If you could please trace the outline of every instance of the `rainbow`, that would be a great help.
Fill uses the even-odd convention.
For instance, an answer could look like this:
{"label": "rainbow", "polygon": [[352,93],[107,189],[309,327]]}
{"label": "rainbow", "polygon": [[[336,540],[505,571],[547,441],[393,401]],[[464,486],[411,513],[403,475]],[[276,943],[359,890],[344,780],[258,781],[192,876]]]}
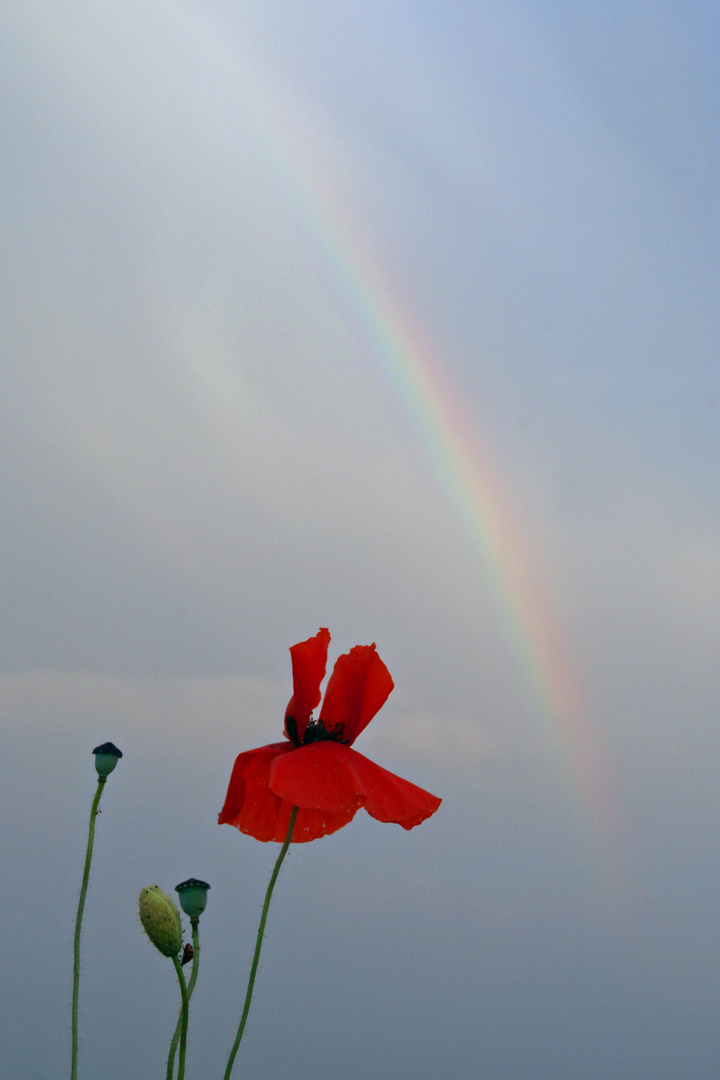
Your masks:
{"label": "rainbow", "polygon": [[206,11],[186,11],[188,33],[203,35],[218,78],[223,72],[255,127],[261,142],[308,229],[322,251],[345,301],[392,383],[441,488],[475,546],[480,565],[492,589],[504,632],[538,703],[538,713],[552,732],[579,804],[585,808],[595,833],[607,836],[612,818],[597,742],[583,709],[581,691],[556,616],[536,566],[536,557],[518,524],[511,498],[488,447],[484,445],[434,347],[368,243],[367,229],[359,228],[339,196],[340,186],[330,169],[321,142],[289,95],[283,95],[281,84],[250,55],[251,49],[228,47],[226,34],[208,22]]}
{"label": "rainbow", "polygon": [[474,424],[416,316],[401,302],[399,293],[368,246],[367,231],[359,229],[338,195],[339,186],[301,120],[295,115],[274,117],[272,148],[310,232],[320,246],[349,307],[390,378],[440,486],[475,546],[484,574],[491,587],[509,645],[533,691],[540,717],[552,734],[562,768],[589,827],[607,853],[615,846],[615,831],[601,755],[592,727],[584,714],[581,691],[559,623],[536,565],[536,557],[520,529],[507,487],[488,447],[482,444]]}
{"label": "rainbow", "polygon": [[[259,140],[311,240],[320,250],[349,317],[355,322],[394,388],[441,489],[474,546],[480,568],[491,590],[509,649],[536,702],[538,721],[547,728],[556,748],[556,762],[588,827],[607,853],[616,848],[612,814],[595,734],[584,712],[579,683],[533,551],[517,521],[509,491],[487,445],[482,444],[474,419],[468,414],[446,368],[436,359],[442,352],[433,345],[372,248],[366,226],[360,227],[340,195],[341,185],[328,160],[329,139],[319,135],[316,123],[309,124],[297,100],[285,93],[279,81],[247,53],[241,58],[239,82],[229,76]],[[238,58],[222,53],[227,70],[238,71]]]}

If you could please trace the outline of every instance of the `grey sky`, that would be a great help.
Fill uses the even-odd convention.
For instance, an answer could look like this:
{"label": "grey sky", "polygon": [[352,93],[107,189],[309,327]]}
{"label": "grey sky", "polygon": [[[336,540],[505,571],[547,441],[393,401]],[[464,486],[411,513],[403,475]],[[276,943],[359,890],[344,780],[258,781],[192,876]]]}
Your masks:
{"label": "grey sky", "polygon": [[[212,883],[188,1075],[222,1075],[274,850],[215,823],[236,753],[278,738],[290,687],[289,645],[328,625],[332,655],[375,640],[397,688],[357,748],[445,798],[437,816],[409,834],[360,816],[338,835],[293,851],[279,883],[239,1075],[364,1080],[418,1078],[702,1080],[718,1070],[717,961],[720,573],[718,313],[718,15],[712,4],[335,4],[56,0],[7,8],[0,17],[1,240],[0,382],[2,859],[12,903],[0,993],[8,1076],[44,1080],[62,1074],[69,1048],[71,934],[97,743],[112,738],[126,753],[104,796],[85,935],[82,1076],[160,1076],[176,1003],[171,973],[142,938],[134,907],[140,886],[200,876]],[[465,410],[517,520],[532,568],[543,582],[579,692],[593,775],[605,792],[601,814],[583,787],[577,755],[508,628],[497,562],[467,533],[359,295],[368,265],[429,349],[434,369]]]}

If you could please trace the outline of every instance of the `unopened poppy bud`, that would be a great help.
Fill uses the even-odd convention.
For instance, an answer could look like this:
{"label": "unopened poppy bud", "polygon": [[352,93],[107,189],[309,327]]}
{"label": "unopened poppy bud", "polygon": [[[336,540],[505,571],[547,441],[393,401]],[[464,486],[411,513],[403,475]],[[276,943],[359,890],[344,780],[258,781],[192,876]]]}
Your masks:
{"label": "unopened poppy bud", "polygon": [[142,924],[153,945],[164,955],[168,957],[177,956],[182,946],[182,931],[180,914],[173,900],[156,885],[141,889],[139,901],[139,913]]}
{"label": "unopened poppy bud", "polygon": [[92,750],[95,757],[95,767],[100,777],[107,777],[115,768],[119,759],[123,756],[121,751],[111,742],[107,742]]}
{"label": "unopened poppy bud", "polygon": [[210,888],[209,884],[198,879],[190,878],[175,887],[179,895],[179,902],[184,912],[191,918],[198,918],[205,909],[207,902],[207,893]]}

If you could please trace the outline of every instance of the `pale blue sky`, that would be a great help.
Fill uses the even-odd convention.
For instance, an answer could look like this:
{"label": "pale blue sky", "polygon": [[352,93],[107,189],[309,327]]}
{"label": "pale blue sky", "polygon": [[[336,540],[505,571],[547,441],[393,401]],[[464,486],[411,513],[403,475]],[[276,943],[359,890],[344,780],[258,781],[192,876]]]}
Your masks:
{"label": "pale blue sky", "polygon": [[[69,1021],[71,933],[93,777],[91,747],[112,738],[126,753],[106,792],[85,937],[82,1070],[97,1080],[160,1074],[175,1004],[171,974],[141,938],[134,907],[140,886],[200,876],[213,883],[188,1075],[222,1074],[273,850],[214,823],[236,752],[277,738],[290,688],[288,646],[329,625],[333,654],[375,640],[397,688],[358,748],[445,798],[437,816],[410,834],[359,817],[336,836],[295,851],[280,881],[242,1063],[247,1075],[344,1080],[533,1079],[701,1080],[717,1071],[718,871],[720,547],[718,310],[718,13],[711,4],[288,3],[31,1],[0,14],[1,245],[0,338],[0,646],[0,735],[4,768],[2,862],[15,888],[1,992],[10,1075],[48,1080],[64,1068]],[[508,630],[497,563],[476,545],[443,486],[360,296],[367,264],[381,272],[390,300],[430,345],[432,365],[463,406],[509,502],[565,643],[606,804],[599,821],[564,733]]]}

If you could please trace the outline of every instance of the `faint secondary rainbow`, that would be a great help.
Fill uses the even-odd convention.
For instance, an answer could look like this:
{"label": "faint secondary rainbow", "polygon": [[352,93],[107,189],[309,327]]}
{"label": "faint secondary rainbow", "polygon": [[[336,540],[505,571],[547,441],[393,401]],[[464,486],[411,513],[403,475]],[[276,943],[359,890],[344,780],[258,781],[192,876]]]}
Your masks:
{"label": "faint secondary rainbow", "polygon": [[593,730],[583,717],[579,690],[556,618],[535,567],[533,553],[517,525],[511,502],[488,448],[483,445],[432,345],[367,243],[367,230],[360,230],[338,194],[338,186],[322,153],[315,148],[317,141],[293,105],[274,98],[269,113],[263,108],[263,137],[281,173],[286,173],[290,192],[309,231],[320,244],[346,304],[388,372],[442,488],[476,546],[486,578],[492,589],[510,646],[530,682],[564,763],[575,796],[593,831],[605,846],[612,844],[612,816]]}

